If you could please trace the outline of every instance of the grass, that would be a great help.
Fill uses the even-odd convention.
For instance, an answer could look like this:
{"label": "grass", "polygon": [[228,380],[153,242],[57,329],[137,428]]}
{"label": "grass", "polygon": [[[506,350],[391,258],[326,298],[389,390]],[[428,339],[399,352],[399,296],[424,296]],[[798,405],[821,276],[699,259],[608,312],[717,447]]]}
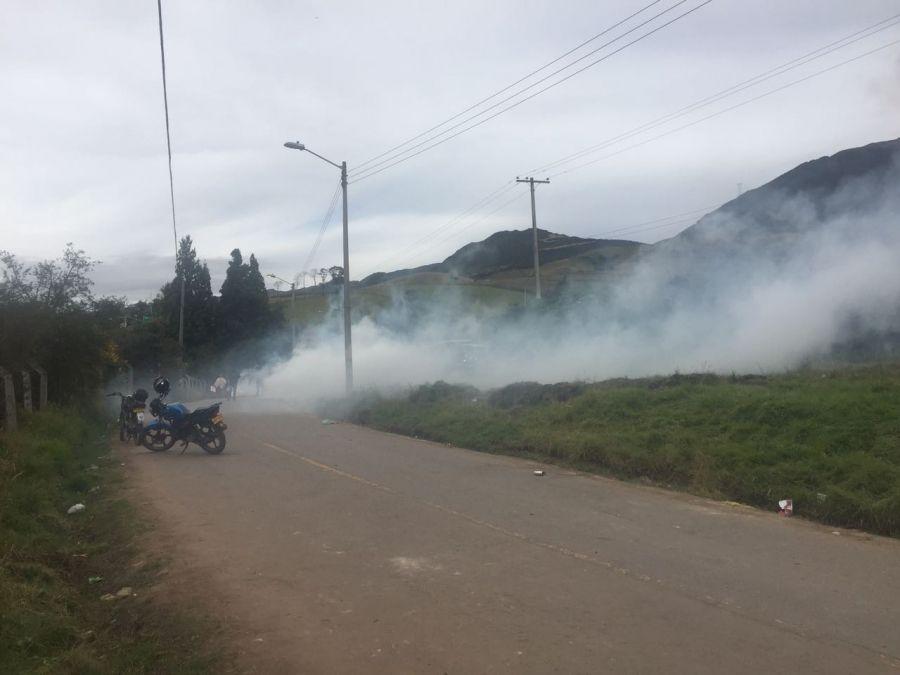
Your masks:
{"label": "grass", "polygon": [[486,393],[467,387],[439,383],[423,386],[396,397],[369,395],[356,399],[349,409],[327,411],[381,429],[489,452],[541,458],[627,479],[641,479],[701,495],[775,509],[780,498],[793,498],[796,514],[830,524],[857,528],[900,537],[900,365],[893,364],[824,371],[804,371],[772,376],[675,375],[665,378],[551,385],[521,383]]}
{"label": "grass", "polygon": [[[209,673],[213,664],[203,635],[209,633],[205,622],[156,605],[144,593],[159,572],[159,562],[138,562],[135,540],[143,527],[128,504],[118,494],[118,465],[110,458],[106,430],[96,414],[82,414],[70,409],[52,409],[26,417],[19,432],[0,434],[0,673]],[[127,586],[132,587],[138,596],[104,602],[99,597]],[[80,501],[87,509],[75,515],[66,515],[67,508]]]}

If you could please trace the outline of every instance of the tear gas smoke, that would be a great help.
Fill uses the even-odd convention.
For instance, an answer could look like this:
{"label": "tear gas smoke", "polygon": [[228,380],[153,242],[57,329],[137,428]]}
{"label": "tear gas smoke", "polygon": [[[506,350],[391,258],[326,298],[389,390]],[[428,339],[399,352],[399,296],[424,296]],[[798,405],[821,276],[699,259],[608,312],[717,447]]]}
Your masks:
{"label": "tear gas smoke", "polygon": [[[787,369],[833,353],[835,345],[865,336],[894,336],[887,349],[896,349],[900,326],[900,197],[880,179],[877,186],[856,180],[815,203],[808,197],[758,191],[752,217],[725,206],[679,237],[660,243],[609,280],[581,286],[571,282],[555,301],[545,301],[541,307],[493,309],[473,304],[470,297],[450,286],[427,302],[411,303],[397,286],[389,308],[355,322],[353,337],[356,387],[388,389],[442,380],[489,388],[527,379],[544,383],[670,373],[674,371],[753,372]],[[263,372],[265,396],[309,401],[343,394],[343,341],[336,321],[308,335],[288,362],[277,364]],[[900,170],[889,172],[894,185],[900,185]]]}

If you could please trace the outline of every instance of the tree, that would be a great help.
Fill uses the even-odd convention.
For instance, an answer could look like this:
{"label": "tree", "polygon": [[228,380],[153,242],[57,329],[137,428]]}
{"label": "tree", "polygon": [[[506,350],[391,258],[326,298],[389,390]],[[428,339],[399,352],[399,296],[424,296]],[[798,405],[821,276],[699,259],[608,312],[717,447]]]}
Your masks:
{"label": "tree", "polygon": [[[11,368],[25,367],[29,362],[36,362],[48,370],[50,397],[57,400],[73,396],[82,396],[101,384],[108,359],[110,340],[103,323],[94,316],[94,305],[91,292],[92,282],[88,276],[96,262],[68,243],[60,259],[42,261],[31,267],[21,263],[12,253],[0,252],[2,275],[0,282],[0,363]],[[111,307],[114,303],[105,303],[103,309]]]}
{"label": "tree", "polygon": [[31,299],[32,286],[28,279],[29,269],[17,259],[15,255],[6,251],[0,251],[0,265],[2,265],[2,281],[0,281],[0,305],[6,305],[25,302]]}
{"label": "tree", "polygon": [[281,325],[283,319],[282,314],[269,306],[269,298],[256,256],[251,254],[249,263],[244,263],[240,249],[233,249],[226,273],[226,278],[221,288],[220,309],[220,344],[228,362],[227,368],[232,374],[231,380],[243,368],[259,365],[266,356],[259,343]]}
{"label": "tree", "polygon": [[77,304],[87,307],[93,299],[91,289],[93,282],[88,276],[98,262],[88,257],[83,250],[76,250],[70,241],[66,246],[61,258],[54,261],[42,261],[33,268],[34,283],[33,287],[36,297],[53,311],[68,309]]}
{"label": "tree", "polygon": [[181,300],[181,283],[185,279],[184,294],[184,347],[191,354],[196,355],[197,350],[211,341],[215,330],[216,318],[215,300],[211,290],[210,274],[207,264],[199,261],[190,235],[181,239],[176,259],[175,278],[161,289],[162,313],[165,319],[166,334],[173,339],[178,337]]}
{"label": "tree", "polygon": [[344,270],[342,266],[333,266],[328,269],[328,274],[330,275],[332,283],[342,283],[344,275]]}
{"label": "tree", "polygon": [[2,264],[2,282],[0,282],[0,302],[9,303],[35,302],[52,311],[57,312],[70,309],[74,306],[88,307],[93,299],[91,290],[93,282],[88,275],[99,262],[88,257],[83,250],[75,249],[72,243],[67,243],[62,256],[58,259],[41,261],[33,267],[28,267],[17,259],[15,255],[5,251],[0,251],[0,264]]}

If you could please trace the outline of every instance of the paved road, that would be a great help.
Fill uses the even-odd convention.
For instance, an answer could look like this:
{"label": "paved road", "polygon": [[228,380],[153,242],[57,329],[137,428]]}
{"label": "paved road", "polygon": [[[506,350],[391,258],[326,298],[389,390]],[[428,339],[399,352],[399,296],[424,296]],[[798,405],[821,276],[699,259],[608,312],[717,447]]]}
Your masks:
{"label": "paved road", "polygon": [[894,672],[900,669],[900,542],[811,524],[800,520],[580,474],[547,465],[545,477],[533,476],[533,462],[472,452],[303,416],[233,414],[226,411],[230,445],[221,457],[208,456],[193,445],[185,455],[125,449],[132,483],[145,502],[153,504],[183,566],[232,627],[241,667],[261,672],[337,673],[512,673],[683,672],[687,673]]}

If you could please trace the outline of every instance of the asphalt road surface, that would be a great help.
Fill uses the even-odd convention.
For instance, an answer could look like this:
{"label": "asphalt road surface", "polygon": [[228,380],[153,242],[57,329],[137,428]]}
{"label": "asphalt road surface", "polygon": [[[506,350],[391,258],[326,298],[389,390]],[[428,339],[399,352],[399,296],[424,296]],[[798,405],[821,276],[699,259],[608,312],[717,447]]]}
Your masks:
{"label": "asphalt road surface", "polygon": [[299,415],[233,414],[225,407],[229,445],[222,456],[208,456],[198,448],[154,454],[139,448],[124,448],[132,490],[154,509],[192,598],[198,594],[225,621],[241,670],[286,673],[674,673],[860,673],[900,671],[900,542],[813,524],[802,520],[582,474],[532,462],[473,452]]}

